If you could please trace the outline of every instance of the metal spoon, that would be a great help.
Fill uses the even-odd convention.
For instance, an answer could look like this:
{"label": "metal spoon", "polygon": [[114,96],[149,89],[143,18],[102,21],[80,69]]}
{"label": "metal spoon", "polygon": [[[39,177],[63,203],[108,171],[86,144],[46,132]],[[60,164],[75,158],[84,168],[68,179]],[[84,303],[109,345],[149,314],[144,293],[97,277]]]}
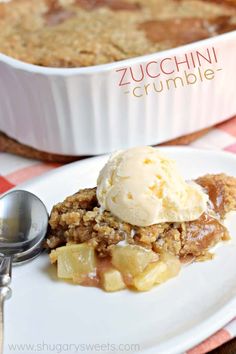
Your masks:
{"label": "metal spoon", "polygon": [[0,267],[0,354],[4,353],[3,352],[4,314],[4,301],[12,295],[9,286],[11,279],[11,273],[12,263],[17,264],[31,260],[40,254],[42,250],[42,242],[46,234],[48,222],[48,215],[46,207],[38,197],[29,192],[21,190],[15,190],[0,197],[0,258],[1,262]]}

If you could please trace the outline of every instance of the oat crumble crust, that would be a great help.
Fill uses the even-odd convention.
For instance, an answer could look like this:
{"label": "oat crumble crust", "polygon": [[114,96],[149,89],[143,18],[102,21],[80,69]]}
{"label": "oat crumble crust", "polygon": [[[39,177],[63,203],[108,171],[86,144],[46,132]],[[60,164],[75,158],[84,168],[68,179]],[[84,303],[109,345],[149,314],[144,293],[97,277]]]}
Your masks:
{"label": "oat crumble crust", "polygon": [[0,52],[23,61],[42,66],[57,67],[75,67],[102,64],[152,53],[210,37],[236,29],[236,0],[135,0],[12,0],[6,3],[0,3]]}
{"label": "oat crumble crust", "polygon": [[138,244],[158,252],[166,251],[179,257],[184,261],[196,257],[200,260],[211,257],[208,250],[213,246],[220,241],[229,239],[229,235],[227,229],[223,226],[222,221],[228,212],[236,209],[236,178],[228,176],[224,174],[212,175],[209,174],[196,180],[209,194],[210,201],[209,206],[209,212],[204,214],[198,219],[192,222],[172,223],[163,223],[145,227],[136,227],[120,221],[108,211],[102,211],[99,207],[96,196],[96,188],[90,189],[84,189],[73,195],[67,198],[53,207],[49,222],[50,225],[46,242],[46,247],[52,249],[69,243],[81,243],[87,241],[94,246],[99,257],[105,257],[110,254],[111,246],[125,239],[131,244]]}

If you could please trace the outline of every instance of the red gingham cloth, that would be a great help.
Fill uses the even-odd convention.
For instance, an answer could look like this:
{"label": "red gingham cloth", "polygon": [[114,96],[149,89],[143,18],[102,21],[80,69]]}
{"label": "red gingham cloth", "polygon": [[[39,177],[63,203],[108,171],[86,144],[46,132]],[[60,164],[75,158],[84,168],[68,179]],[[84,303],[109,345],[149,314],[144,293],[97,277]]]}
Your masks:
{"label": "red gingham cloth", "polygon": [[[59,167],[61,165],[54,163],[45,163],[30,159],[20,157],[6,153],[0,153],[0,194],[9,190],[13,187],[28,180],[33,177],[38,176],[52,169]],[[213,128],[204,136],[190,144],[190,146],[207,149],[222,150],[229,151],[236,154],[236,117]],[[204,354],[218,347],[236,336],[236,317],[222,329],[194,348],[188,351],[187,354]]]}

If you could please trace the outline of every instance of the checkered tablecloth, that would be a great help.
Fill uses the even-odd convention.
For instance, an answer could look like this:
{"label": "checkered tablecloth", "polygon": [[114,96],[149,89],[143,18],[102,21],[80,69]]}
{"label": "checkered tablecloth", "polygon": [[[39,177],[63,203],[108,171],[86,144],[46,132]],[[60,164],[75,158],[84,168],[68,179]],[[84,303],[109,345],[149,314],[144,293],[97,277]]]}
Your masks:
{"label": "checkered tablecloth", "polygon": [[[30,159],[28,159],[5,153],[0,153],[0,194],[5,192],[23,182],[40,175],[52,169],[59,167],[61,165],[54,163],[45,163]],[[206,149],[223,150],[236,153],[236,117],[235,117],[211,129],[207,134],[190,144],[189,146]],[[227,325],[212,336],[194,348],[189,350],[187,354],[203,354],[219,346],[233,338],[236,337],[236,317]]]}

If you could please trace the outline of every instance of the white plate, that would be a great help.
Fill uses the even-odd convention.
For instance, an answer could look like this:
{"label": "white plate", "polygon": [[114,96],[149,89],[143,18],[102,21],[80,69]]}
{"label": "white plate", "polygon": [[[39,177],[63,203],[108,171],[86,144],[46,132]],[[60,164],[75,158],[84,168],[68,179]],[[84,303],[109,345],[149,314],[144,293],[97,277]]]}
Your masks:
{"label": "white plate", "polygon": [[[5,315],[5,354],[22,353],[26,354],[38,351],[45,353],[69,353],[82,352],[87,353],[125,353],[166,354],[180,353],[190,348],[216,331],[236,315],[236,245],[234,240],[216,248],[217,255],[213,261],[194,264],[184,268],[178,277],[146,293],[135,293],[128,290],[110,294],[106,293],[99,289],[77,286],[56,280],[54,268],[50,266],[47,255],[42,256],[28,264],[13,268],[12,298],[6,302]],[[94,186],[99,170],[108,158],[103,156],[74,163],[55,170],[18,187],[31,191],[40,197],[50,210],[53,204],[81,188]],[[203,151],[186,148],[174,147],[161,149],[177,160],[177,161],[186,178],[192,178],[208,173],[224,172],[236,176],[236,156],[221,152]],[[236,234],[236,217],[232,215],[228,222],[232,237]],[[10,349],[10,345],[24,345],[20,348]]]}

